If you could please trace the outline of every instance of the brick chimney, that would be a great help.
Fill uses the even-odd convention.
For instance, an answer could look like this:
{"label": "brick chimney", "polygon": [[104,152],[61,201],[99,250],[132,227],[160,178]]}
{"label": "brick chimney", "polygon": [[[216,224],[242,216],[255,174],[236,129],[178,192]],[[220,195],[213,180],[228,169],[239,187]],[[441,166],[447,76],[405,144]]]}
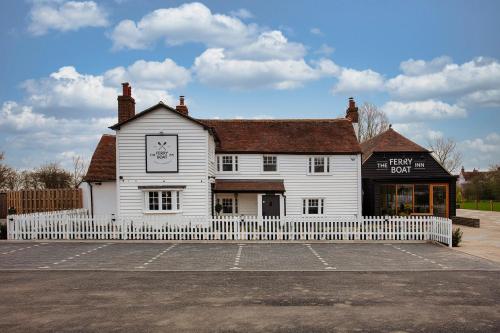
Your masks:
{"label": "brick chimney", "polygon": [[135,116],[135,101],[132,95],[132,89],[128,82],[122,83],[123,92],[121,96],[118,96],[118,122],[121,123]]}
{"label": "brick chimney", "polygon": [[176,106],[176,111],[185,115],[188,115],[188,108],[184,101],[184,96],[181,95],[179,98],[179,105]]}
{"label": "brick chimney", "polygon": [[346,118],[351,121],[354,130],[357,137],[359,141],[359,123],[358,125],[359,118],[358,107],[356,107],[353,97],[350,97],[348,103],[348,107],[346,111]]}
{"label": "brick chimney", "polygon": [[346,114],[346,118],[350,120],[350,121],[354,123],[358,123],[359,116],[358,111],[358,107],[356,107],[353,97],[350,97],[349,100],[348,109],[347,107]]}

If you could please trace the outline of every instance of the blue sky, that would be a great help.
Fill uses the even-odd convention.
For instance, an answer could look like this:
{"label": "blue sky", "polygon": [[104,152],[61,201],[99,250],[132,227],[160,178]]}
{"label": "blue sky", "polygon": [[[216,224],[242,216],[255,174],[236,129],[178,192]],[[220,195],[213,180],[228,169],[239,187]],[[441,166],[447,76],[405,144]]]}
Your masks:
{"label": "blue sky", "polygon": [[203,118],[265,118],[338,117],[344,114],[348,97],[353,96],[359,104],[369,101],[384,110],[397,130],[423,145],[436,136],[451,137],[459,143],[466,168],[485,168],[500,162],[500,80],[499,1],[205,1],[201,3],[174,1],[83,1],[44,0],[40,1],[0,1],[0,151],[5,151],[8,163],[19,168],[27,168],[55,160],[68,167],[74,154],[82,155],[89,159],[100,136],[116,119],[116,98],[122,81],[130,81],[139,111],[161,100],[175,107],[178,95],[185,95],[192,116]]}

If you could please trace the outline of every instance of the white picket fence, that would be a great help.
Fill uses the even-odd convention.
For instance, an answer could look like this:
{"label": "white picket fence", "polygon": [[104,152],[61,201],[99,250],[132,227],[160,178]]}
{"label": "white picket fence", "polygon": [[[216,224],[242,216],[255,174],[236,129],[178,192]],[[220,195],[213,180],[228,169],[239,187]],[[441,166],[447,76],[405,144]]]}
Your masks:
{"label": "white picket fence", "polygon": [[409,217],[381,216],[350,217],[346,216],[320,216],[316,217],[298,216],[275,217],[237,216],[208,217],[204,216],[188,217],[116,217],[112,215],[91,217],[84,209],[51,213],[13,215],[8,217],[8,239],[15,240],[184,240],[281,240],[289,241],[296,240],[335,240],[424,241],[433,240],[452,246],[452,223],[449,219],[431,216],[413,216]]}

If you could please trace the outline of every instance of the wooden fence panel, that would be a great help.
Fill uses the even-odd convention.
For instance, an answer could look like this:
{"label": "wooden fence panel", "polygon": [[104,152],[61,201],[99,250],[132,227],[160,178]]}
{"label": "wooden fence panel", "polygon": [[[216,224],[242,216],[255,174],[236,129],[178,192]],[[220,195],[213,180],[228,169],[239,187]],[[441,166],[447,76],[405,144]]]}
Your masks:
{"label": "wooden fence panel", "polygon": [[14,207],[17,214],[25,214],[73,209],[83,208],[82,189],[46,189],[44,190],[31,190],[13,191],[7,192],[7,208]]}

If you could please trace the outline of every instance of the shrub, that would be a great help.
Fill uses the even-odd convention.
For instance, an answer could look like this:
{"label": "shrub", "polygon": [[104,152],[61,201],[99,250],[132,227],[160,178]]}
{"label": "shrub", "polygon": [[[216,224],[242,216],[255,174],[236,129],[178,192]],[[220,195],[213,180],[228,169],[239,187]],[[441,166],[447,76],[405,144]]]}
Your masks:
{"label": "shrub", "polygon": [[461,242],[463,233],[460,228],[457,228],[453,230],[452,237],[452,246],[454,247],[458,247]]}

